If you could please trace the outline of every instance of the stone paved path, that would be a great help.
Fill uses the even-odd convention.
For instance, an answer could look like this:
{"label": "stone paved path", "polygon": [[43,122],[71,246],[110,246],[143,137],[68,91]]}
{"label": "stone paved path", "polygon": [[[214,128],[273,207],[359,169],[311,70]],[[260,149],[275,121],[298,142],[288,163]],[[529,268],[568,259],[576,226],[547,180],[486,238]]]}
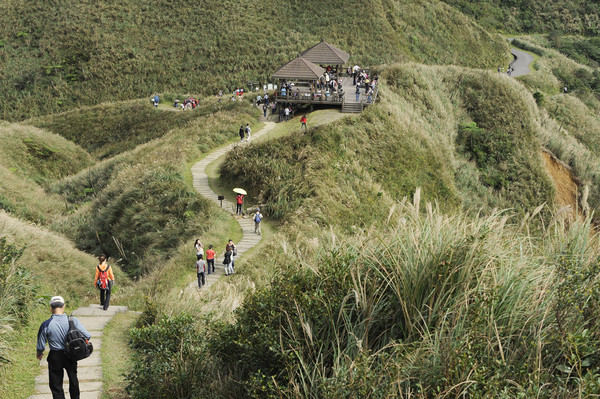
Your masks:
{"label": "stone paved path", "polygon": [[[242,143],[233,143],[212,152],[200,161],[193,165],[191,169],[193,178],[193,188],[200,194],[208,199],[213,201],[219,205],[218,196],[209,186],[209,181],[206,171],[207,166],[231,150],[238,145],[249,145],[245,141]],[[233,215],[239,224],[243,234],[242,238],[239,242],[235,243],[238,251],[237,260],[246,251],[258,244],[261,240],[261,236],[254,233],[254,223],[251,216],[240,217],[235,215],[235,204],[227,200],[223,200],[222,204],[222,208]],[[208,288],[222,276],[224,275],[224,268],[222,264],[223,258],[222,253],[225,248],[215,248],[217,255],[215,262],[215,273],[208,275],[206,281],[206,285],[201,289],[203,290]],[[273,122],[265,122],[264,128],[251,135],[251,141],[256,139],[270,132],[277,124]],[[197,286],[197,281],[192,281],[188,286],[188,290]]]}
{"label": "stone paved path", "polygon": [[[98,399],[101,397],[102,385],[102,372],[100,352],[102,345],[102,335],[104,327],[117,313],[123,313],[127,311],[127,306],[110,306],[108,310],[104,311],[99,305],[92,304],[87,307],[80,307],[71,314],[77,317],[92,336],[91,340],[94,346],[94,351],[90,357],[78,362],[78,376],[81,394],[80,399]],[[49,350],[45,350],[45,355],[40,364],[43,368],[41,374],[36,377],[35,384],[35,394],[29,397],[29,399],[52,399],[48,381],[48,372],[46,358]],[[69,398],[68,391],[68,379],[65,372],[64,385],[65,396]]]}

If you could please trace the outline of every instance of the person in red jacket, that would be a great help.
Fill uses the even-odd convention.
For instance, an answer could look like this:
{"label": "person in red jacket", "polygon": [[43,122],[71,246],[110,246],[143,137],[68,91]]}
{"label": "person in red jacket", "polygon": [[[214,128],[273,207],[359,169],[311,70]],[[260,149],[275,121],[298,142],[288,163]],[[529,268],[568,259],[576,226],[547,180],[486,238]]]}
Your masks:
{"label": "person in red jacket", "polygon": [[306,115],[303,115],[300,121],[301,123],[301,132],[304,128],[305,131],[307,128],[307,122]]}
{"label": "person in red jacket", "polygon": [[107,258],[104,254],[98,258],[100,264],[96,267],[96,271],[94,281],[95,286],[100,289],[100,304],[104,310],[108,310],[110,299],[111,289],[114,282],[114,275],[111,267],[107,263]]}
{"label": "person in red jacket", "polygon": [[215,272],[215,252],[212,245],[209,245],[209,249],[206,252],[207,270],[208,268],[207,273],[210,274]]}
{"label": "person in red jacket", "polygon": [[242,207],[244,199],[244,195],[240,194],[239,193],[236,197],[236,205],[237,203],[236,210],[236,215],[242,215]]}

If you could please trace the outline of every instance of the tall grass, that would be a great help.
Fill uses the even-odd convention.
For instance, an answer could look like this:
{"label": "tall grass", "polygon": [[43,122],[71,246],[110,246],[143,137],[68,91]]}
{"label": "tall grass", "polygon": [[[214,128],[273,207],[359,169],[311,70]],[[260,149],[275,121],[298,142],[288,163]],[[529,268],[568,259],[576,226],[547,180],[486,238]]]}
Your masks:
{"label": "tall grass", "polygon": [[[217,352],[223,361],[236,376],[243,378],[243,386],[252,397],[390,397],[435,397],[454,396],[485,397],[553,396],[578,392],[597,393],[589,347],[598,346],[597,338],[586,338],[587,351],[579,360],[580,380],[556,378],[554,373],[571,357],[567,336],[580,334],[589,326],[590,318],[570,318],[558,328],[557,309],[569,313],[572,308],[559,300],[565,281],[572,281],[572,275],[555,272],[566,258],[576,260],[580,266],[571,271],[577,273],[595,265],[597,248],[588,223],[574,225],[568,230],[558,219],[544,230],[542,240],[528,233],[529,219],[520,220],[509,214],[497,213],[486,217],[448,216],[429,204],[423,213],[418,207],[418,195],[413,204],[403,202],[389,225],[349,238],[337,238],[335,243],[325,235],[319,235],[324,250],[315,256],[296,259],[301,268],[282,268],[269,287],[250,296],[239,311],[236,322]],[[592,291],[567,293],[583,303],[592,300],[598,279],[586,282]]]}

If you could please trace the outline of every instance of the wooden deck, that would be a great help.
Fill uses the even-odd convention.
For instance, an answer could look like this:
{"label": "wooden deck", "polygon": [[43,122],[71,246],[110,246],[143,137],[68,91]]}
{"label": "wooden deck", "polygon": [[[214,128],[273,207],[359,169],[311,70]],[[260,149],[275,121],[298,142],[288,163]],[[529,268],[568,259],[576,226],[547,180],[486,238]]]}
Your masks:
{"label": "wooden deck", "polygon": [[[342,76],[342,85],[343,95],[339,97],[337,93],[327,97],[323,95],[312,97],[307,87],[299,87],[299,93],[295,96],[295,88],[292,89],[292,93],[282,97],[279,91],[276,95],[275,102],[282,103],[320,105],[332,105],[341,107],[343,112],[361,112],[368,104],[364,88],[361,88],[361,92],[359,97],[359,101],[356,101],[355,87],[352,83],[352,77]],[[374,102],[377,94],[377,89],[372,97],[372,102]]]}

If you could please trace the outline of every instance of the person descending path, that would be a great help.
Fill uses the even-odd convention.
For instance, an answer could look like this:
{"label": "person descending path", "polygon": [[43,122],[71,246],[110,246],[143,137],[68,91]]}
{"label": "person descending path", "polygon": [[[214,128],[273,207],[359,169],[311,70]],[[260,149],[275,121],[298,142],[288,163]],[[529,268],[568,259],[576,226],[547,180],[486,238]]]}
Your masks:
{"label": "person descending path", "polygon": [[206,264],[204,260],[202,255],[199,255],[198,259],[196,263],[197,274],[198,282],[198,288],[202,288],[203,285],[205,285]]}
{"label": "person descending path", "polygon": [[202,243],[201,243],[200,239],[196,239],[194,246],[195,246],[196,252],[197,260],[201,259],[204,252]]}
{"label": "person descending path", "polygon": [[245,133],[244,134],[244,129],[243,125],[241,125],[239,131],[240,142],[243,142],[244,137]]}
{"label": "person descending path", "polygon": [[251,129],[250,127],[248,122],[245,128],[245,132],[247,136],[246,141],[249,142],[251,137]]}
{"label": "person descending path", "polygon": [[225,275],[228,276],[233,273],[233,268],[232,264],[233,252],[229,245],[230,244],[227,244],[224,256],[224,258],[223,262],[225,271]]}
{"label": "person descending path", "polygon": [[[77,361],[68,357],[65,352],[65,345],[67,334],[69,330],[69,318],[64,314],[65,304],[63,297],[59,296],[53,296],[49,303],[52,314],[51,318],[43,322],[39,329],[37,339],[37,359],[41,361],[47,342],[50,350],[47,358],[49,377],[49,384],[53,399],[64,399],[65,397],[63,386],[64,372],[66,370],[69,381],[69,393],[71,399],[80,399],[80,393],[79,383],[77,375]],[[76,328],[81,331],[88,341],[92,336],[75,316],[72,320]]]}
{"label": "person descending path", "polygon": [[111,290],[114,283],[114,277],[112,269],[107,262],[107,258],[104,254],[98,258],[100,264],[96,268],[95,276],[94,280],[94,284],[100,291],[100,304],[104,310],[108,309],[110,302]]}
{"label": "person descending path", "polygon": [[253,217],[253,222],[254,220],[255,226],[254,231],[259,235],[261,235],[261,222],[263,218],[263,216],[260,212],[260,208],[257,208],[256,212]]}
{"label": "person descending path", "polygon": [[231,250],[231,267],[232,273],[235,273],[235,258],[237,255],[237,248],[231,239],[228,242],[227,246],[226,244],[226,251]]}
{"label": "person descending path", "polygon": [[208,275],[215,272],[215,252],[213,249],[213,245],[209,245],[209,249],[206,252],[207,271]]}
{"label": "person descending path", "polygon": [[307,129],[307,120],[306,115],[303,115],[301,118],[300,123],[301,121],[301,132],[304,128],[305,132]]}

